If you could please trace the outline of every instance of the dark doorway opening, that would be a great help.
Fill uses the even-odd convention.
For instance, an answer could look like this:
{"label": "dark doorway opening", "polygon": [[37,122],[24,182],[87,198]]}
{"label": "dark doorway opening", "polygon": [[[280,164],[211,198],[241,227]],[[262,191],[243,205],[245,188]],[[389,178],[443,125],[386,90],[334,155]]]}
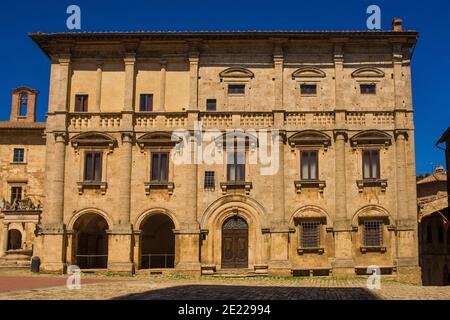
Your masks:
{"label": "dark doorway opening", "polygon": [[150,217],[143,223],[141,229],[140,252],[140,269],[147,269],[174,268],[175,262],[175,236],[173,232],[175,228],[173,221],[166,215],[162,214],[158,214]]}
{"label": "dark doorway opening", "polygon": [[20,250],[22,247],[22,235],[20,231],[15,229],[13,229],[8,231],[8,250]]}
{"label": "dark doorway opening", "polygon": [[108,256],[108,237],[107,232],[108,228],[108,224],[102,216],[94,213],[89,213],[79,218],[74,227],[75,235],[74,239],[75,249],[75,260],[77,265],[82,269],[103,269],[107,268]]}

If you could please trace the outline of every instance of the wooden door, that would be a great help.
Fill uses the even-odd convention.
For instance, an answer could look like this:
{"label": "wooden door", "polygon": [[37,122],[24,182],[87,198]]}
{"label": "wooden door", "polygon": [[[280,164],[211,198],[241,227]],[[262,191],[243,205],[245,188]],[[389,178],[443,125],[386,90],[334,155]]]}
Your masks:
{"label": "wooden door", "polygon": [[226,269],[243,268],[248,268],[248,227],[246,222],[240,218],[232,218],[224,223],[222,231],[222,268]]}

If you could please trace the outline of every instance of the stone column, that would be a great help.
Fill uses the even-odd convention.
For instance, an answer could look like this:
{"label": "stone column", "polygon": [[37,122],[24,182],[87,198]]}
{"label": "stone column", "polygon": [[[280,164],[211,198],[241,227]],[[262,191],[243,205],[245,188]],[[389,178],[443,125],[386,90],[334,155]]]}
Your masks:
{"label": "stone column", "polygon": [[8,224],[4,223],[3,226],[2,243],[1,249],[0,256],[1,257],[5,256],[8,248]]}
{"label": "stone column", "polygon": [[48,148],[46,163],[45,193],[46,198],[44,206],[44,211],[42,215],[44,242],[42,262],[42,270],[52,272],[65,272],[65,240],[64,211],[64,190],[65,164],[66,134],[63,132],[55,132],[54,135],[50,134],[47,135],[47,140],[55,140],[46,142],[53,145]]}
{"label": "stone column", "polygon": [[334,49],[334,54],[335,76],[335,110],[342,110],[345,108],[344,95],[344,91],[343,87],[342,82],[344,75],[343,69],[344,59],[343,45],[337,44]]}
{"label": "stone column", "polygon": [[197,52],[192,52],[189,54],[190,74],[190,92],[189,109],[192,110],[198,110],[198,88],[199,66],[199,53]]}
{"label": "stone column", "polygon": [[93,112],[98,113],[101,111],[101,104],[102,84],[102,71],[103,65],[102,61],[97,61],[96,66],[96,98]]}
{"label": "stone column", "polygon": [[347,184],[346,173],[346,151],[347,133],[344,131],[336,130],[335,133],[335,217],[334,228],[335,260],[333,267],[333,274],[342,275],[354,275],[354,262],[352,256],[352,231],[351,222],[348,218],[347,211],[347,207],[346,188]]}
{"label": "stone column", "polygon": [[[176,170],[181,170],[185,181],[189,183],[184,187],[185,210],[184,217],[182,220],[180,229],[176,233],[176,269],[185,271],[198,273],[200,270],[200,229],[197,216],[198,186],[198,166],[195,161],[192,162],[194,163],[181,166],[177,165]],[[191,159],[194,159],[195,152],[195,137],[190,140],[192,153]],[[192,117],[197,116],[196,112],[191,112],[188,114]]]}
{"label": "stone column", "polygon": [[160,112],[164,112],[166,107],[165,105],[166,87],[167,60],[161,60],[160,80],[160,100],[159,107],[156,111]]}
{"label": "stone column", "polygon": [[285,149],[285,132],[280,132],[273,143],[272,148],[278,144],[279,162],[279,169],[273,176],[272,198],[273,204],[273,216],[271,220],[270,237],[270,249],[269,272],[272,270],[278,274],[284,273],[288,276],[290,274],[289,251],[289,226],[286,220],[285,209],[285,196],[286,192],[285,185],[284,167]]}
{"label": "stone column", "polygon": [[66,244],[64,218],[65,162],[65,156],[67,140],[67,115],[69,107],[68,105],[70,90],[71,64],[71,58],[69,54],[63,54],[53,59],[50,89],[51,87],[51,91],[49,101],[49,113],[47,119],[46,132],[47,130],[46,152],[45,179],[44,183],[45,189],[45,201],[42,216],[42,230],[43,236],[42,263],[41,270],[49,272],[65,272],[66,264]]}
{"label": "stone column", "polygon": [[125,67],[125,78],[124,101],[124,111],[134,111],[134,104],[135,98],[134,100],[135,88],[135,65],[136,59],[134,53],[127,53],[124,59]]}
{"label": "stone column", "polygon": [[278,50],[275,50],[274,55],[275,78],[275,110],[283,110],[283,84],[284,80],[283,76],[284,62],[284,56],[282,51],[280,47]]}
{"label": "stone column", "polygon": [[[396,165],[397,211],[397,219],[396,223],[397,227],[396,233],[397,253],[396,261],[397,269],[397,275],[399,279],[419,283],[421,283],[421,275],[418,258],[417,219],[415,210],[409,211],[408,200],[407,179],[408,175],[407,164],[407,148],[408,130],[395,130]],[[413,200],[417,203],[415,199]]]}
{"label": "stone column", "polygon": [[132,148],[134,137],[132,132],[124,132],[122,135],[122,144],[117,152],[120,160],[122,170],[121,173],[121,181],[119,187],[119,194],[117,198],[117,217],[114,222],[115,224],[109,232],[109,237],[108,270],[117,273],[124,273],[128,274],[134,272],[134,265],[132,261],[133,253],[133,230],[130,222],[131,204],[131,186],[132,164]]}
{"label": "stone column", "polygon": [[405,107],[404,100],[405,83],[404,79],[403,70],[403,65],[402,67],[403,62],[402,45],[400,44],[393,44],[393,77],[394,81],[395,99],[395,109],[402,109]]}

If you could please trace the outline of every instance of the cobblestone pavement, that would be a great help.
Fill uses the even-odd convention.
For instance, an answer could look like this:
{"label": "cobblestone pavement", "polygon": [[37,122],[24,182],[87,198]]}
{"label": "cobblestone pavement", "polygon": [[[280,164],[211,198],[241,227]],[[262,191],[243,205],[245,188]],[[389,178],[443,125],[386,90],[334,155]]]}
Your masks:
{"label": "cobblestone pavement", "polygon": [[[366,286],[366,280],[362,278],[344,278],[340,279],[326,278],[277,278],[273,277],[257,278],[227,278],[163,276],[109,277],[105,276],[82,276],[82,288],[78,290],[70,290],[58,284],[54,287],[28,289],[11,292],[0,292],[0,300],[32,299],[59,300],[84,300],[129,299],[143,300],[154,299],[166,299],[170,300],[183,299],[193,300],[202,299],[212,300],[217,299],[225,299],[238,300],[242,299],[255,300],[261,299],[274,300],[314,300],[318,299],[331,300],[366,300],[370,299],[431,300],[450,300],[450,287],[424,287],[387,280],[382,280],[381,290],[369,290]],[[31,276],[28,274],[14,276],[21,277],[21,281],[52,278],[49,276]],[[0,274],[0,283],[5,280],[5,274]],[[54,278],[63,279],[60,275]]]}

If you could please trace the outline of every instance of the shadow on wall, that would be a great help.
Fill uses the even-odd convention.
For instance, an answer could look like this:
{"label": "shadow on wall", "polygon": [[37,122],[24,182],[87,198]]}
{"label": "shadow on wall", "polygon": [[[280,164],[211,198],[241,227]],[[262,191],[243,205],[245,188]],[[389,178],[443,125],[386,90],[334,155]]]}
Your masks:
{"label": "shadow on wall", "polygon": [[205,285],[186,285],[133,294],[115,298],[114,300],[379,300],[379,298],[367,289],[363,288],[321,288],[299,287],[272,287],[250,286],[227,286]]}

